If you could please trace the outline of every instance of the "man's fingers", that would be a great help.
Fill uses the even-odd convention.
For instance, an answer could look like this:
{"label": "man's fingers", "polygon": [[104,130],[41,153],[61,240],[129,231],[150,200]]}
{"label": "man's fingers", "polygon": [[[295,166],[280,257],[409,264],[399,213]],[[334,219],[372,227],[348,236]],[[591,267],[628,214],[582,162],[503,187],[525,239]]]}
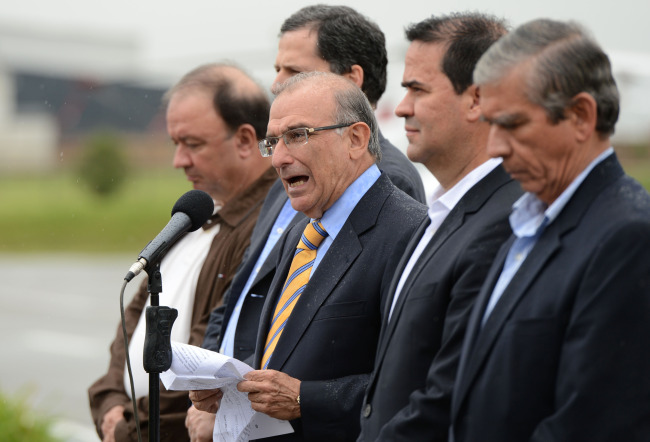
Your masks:
{"label": "man's fingers", "polygon": [[222,391],[219,389],[215,389],[211,390],[193,390],[189,392],[189,396],[190,400],[195,401],[201,401],[207,398],[217,395],[222,396]]}
{"label": "man's fingers", "polygon": [[223,391],[216,389],[218,390],[200,390],[190,391],[189,397],[196,409],[202,411],[215,414],[218,410],[220,402],[223,396]]}

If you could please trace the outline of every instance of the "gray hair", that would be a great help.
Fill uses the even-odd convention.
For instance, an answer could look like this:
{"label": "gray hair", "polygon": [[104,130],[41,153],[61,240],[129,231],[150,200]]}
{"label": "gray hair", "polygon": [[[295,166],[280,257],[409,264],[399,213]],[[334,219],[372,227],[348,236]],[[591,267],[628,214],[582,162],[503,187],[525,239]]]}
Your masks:
{"label": "gray hair", "polygon": [[574,97],[582,91],[591,95],[597,103],[597,117],[596,130],[602,136],[613,135],[619,112],[619,93],[613,76],[609,59],[594,39],[576,22],[561,22],[548,19],[538,19],[522,25],[496,42],[480,59],[474,72],[474,82],[479,85],[493,82],[501,78],[514,68],[528,62],[530,66],[526,80],[526,95],[530,101],[544,108],[550,120],[554,125],[565,118],[565,111],[572,103]]}
{"label": "gray hair", "polygon": [[[368,150],[378,164],[382,158],[378,132],[378,125],[372,108],[365,94],[352,82],[336,74],[315,71],[313,72],[303,72],[291,77],[283,83],[275,85],[273,92],[277,97],[284,92],[289,92],[296,89],[305,82],[328,83],[335,82],[335,87],[331,88],[336,106],[334,117],[336,124],[350,124],[361,122],[367,124],[370,129],[370,138],[368,146]],[[342,128],[338,133],[342,133]]]}

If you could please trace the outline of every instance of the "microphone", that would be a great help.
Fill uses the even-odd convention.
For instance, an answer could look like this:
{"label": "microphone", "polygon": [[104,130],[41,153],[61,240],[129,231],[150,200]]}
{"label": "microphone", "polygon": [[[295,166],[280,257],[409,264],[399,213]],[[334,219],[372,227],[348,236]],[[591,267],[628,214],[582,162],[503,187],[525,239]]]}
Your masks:
{"label": "microphone", "polygon": [[175,204],[171,213],[171,219],[161,232],[140,252],[139,258],[130,268],[124,279],[129,282],[143,270],[148,271],[150,266],[160,261],[172,245],[183,235],[189,231],[194,231],[201,227],[211,216],[214,210],[214,203],[212,199],[206,192],[199,190],[190,190],[180,197]]}

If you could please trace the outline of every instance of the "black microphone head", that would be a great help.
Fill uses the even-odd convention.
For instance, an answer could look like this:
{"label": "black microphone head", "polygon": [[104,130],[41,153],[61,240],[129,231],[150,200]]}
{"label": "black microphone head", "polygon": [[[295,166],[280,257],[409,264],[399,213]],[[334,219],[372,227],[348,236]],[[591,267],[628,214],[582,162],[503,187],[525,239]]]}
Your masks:
{"label": "black microphone head", "polygon": [[178,212],[185,213],[190,219],[192,224],[189,231],[194,231],[201,227],[212,215],[214,210],[214,203],[210,195],[203,191],[199,190],[190,190],[180,197],[172,208],[171,216]]}

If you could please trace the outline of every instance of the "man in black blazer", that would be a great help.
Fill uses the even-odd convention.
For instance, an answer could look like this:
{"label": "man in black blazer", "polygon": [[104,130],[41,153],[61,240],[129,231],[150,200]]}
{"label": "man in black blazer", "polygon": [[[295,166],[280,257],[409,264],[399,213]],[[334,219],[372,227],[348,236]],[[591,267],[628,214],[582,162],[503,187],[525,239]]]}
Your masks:
{"label": "man in black blazer", "polygon": [[[266,369],[248,373],[237,389],[248,393],[253,409],[277,418],[290,420],[295,431],[274,440],[355,440],[359,432],[358,411],[373,364],[386,294],[392,273],[409,239],[426,215],[426,208],[395,187],[376,165],[380,153],[376,122],[371,106],[359,88],[347,79],[329,73],[314,72],[300,74],[282,84],[272,105],[267,138],[260,143],[263,153],[272,154],[272,164],[277,170],[293,206],[312,220],[319,221],[328,235],[319,247],[309,281],[299,296],[277,340],[269,334],[286,284],[299,240],[310,221],[306,220],[293,227],[281,241],[282,254],[262,312],[257,340],[254,367],[260,369],[264,357]],[[197,391],[189,393],[195,407],[204,411],[216,411],[221,394],[213,391]],[[277,342],[274,351],[269,351],[270,342]]]}
{"label": "man in black blazer", "polygon": [[454,441],[650,441],[650,233],[650,195],[636,182],[625,175],[609,143],[619,112],[619,98],[607,55],[578,24],[537,19],[518,28],[491,47],[478,63],[473,77],[480,86],[483,117],[492,126],[487,152],[503,158],[504,167],[528,192],[516,203],[510,219],[514,234],[499,253],[475,304],[468,327],[452,402],[452,430]]}
{"label": "man in black blazer", "polygon": [[[303,7],[286,19],[282,26],[276,63],[277,76],[273,85],[281,83],[299,72],[324,71],[339,74],[354,82],[365,92],[373,109],[386,88],[387,62],[384,34],[377,25],[353,9],[346,6],[319,5]],[[203,347],[229,355],[251,363],[261,311],[276,268],[279,249],[276,243],[281,234],[305,216],[292,210],[282,184],[279,180],[271,189],[262,208],[245,257],[225,296],[223,305],[212,312],[206,332]],[[382,156],[378,166],[390,179],[393,184],[418,201],[425,203],[425,193],[420,176],[413,164],[379,131],[379,140]],[[204,419],[192,408],[187,423],[190,433],[211,436],[212,430],[199,428]],[[209,421],[203,425],[210,427],[212,416],[202,416]]]}
{"label": "man in black blazer", "polygon": [[[346,6],[315,5],[302,8],[285,20],[281,28],[281,35],[275,68],[278,73],[273,85],[280,84],[299,72],[321,71],[337,73],[354,82],[364,91],[374,109],[385,89],[387,59],[383,32],[372,22],[356,11]],[[237,324],[232,351],[234,357],[244,360],[250,357],[254,351],[256,327],[269,284],[272,278],[277,258],[277,248],[273,249],[264,263],[255,270],[255,265],[265,246],[274,223],[285,206],[288,198],[279,180],[269,192],[252,236],[249,250],[225,298],[227,302],[212,314],[205,337],[204,347],[219,352],[232,313],[251,273],[256,272],[255,280],[245,295]],[[419,173],[407,157],[380,133],[379,140],[382,156],[379,166],[396,186],[418,201],[425,203],[425,193]],[[279,227],[283,231],[304,217],[294,211],[295,217],[287,216],[287,220]]]}
{"label": "man in black blazer", "polygon": [[[512,204],[521,194],[520,186],[507,175],[497,159],[490,159],[486,151],[490,125],[480,120],[479,91],[472,81],[472,71],[481,54],[507,31],[502,21],[486,15],[466,13],[447,16],[433,16],[408,28],[405,34],[411,43],[407,52],[403,79],[406,95],[396,110],[397,115],[405,118],[405,126],[410,143],[407,150],[408,157],[424,164],[440,182],[429,203],[429,216],[421,225],[409,244],[397,267],[391,284],[374,368],[361,411],[361,433],[359,440],[414,441],[446,438],[449,421],[449,401],[439,415],[422,415],[416,406],[409,407],[409,397],[423,394],[430,365],[443,375],[440,382],[430,386],[430,393],[450,398],[469,312],[497,250],[511,233],[507,220]],[[441,431],[435,432],[432,421],[440,425]]]}

